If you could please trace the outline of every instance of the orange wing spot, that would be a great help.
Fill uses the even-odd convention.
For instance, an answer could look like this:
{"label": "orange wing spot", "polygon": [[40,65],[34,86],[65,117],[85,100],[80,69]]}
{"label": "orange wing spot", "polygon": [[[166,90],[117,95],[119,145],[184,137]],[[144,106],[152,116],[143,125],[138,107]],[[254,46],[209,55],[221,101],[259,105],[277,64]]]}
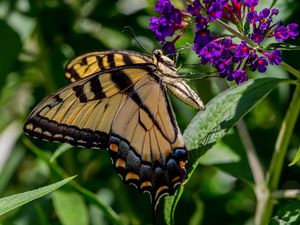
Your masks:
{"label": "orange wing spot", "polygon": [[116,160],[115,166],[116,168],[120,167],[125,168],[126,163],[123,159],[119,158]]}
{"label": "orange wing spot", "polygon": [[181,162],[180,160],[179,165],[181,169],[185,169],[185,166],[186,162],[182,161]]}
{"label": "orange wing spot", "polygon": [[75,82],[76,80],[76,79],[72,77],[70,80],[71,82]]}
{"label": "orange wing spot", "polygon": [[126,174],[125,181],[132,180],[139,180],[139,176],[137,174],[130,172],[129,172]]}
{"label": "orange wing spot", "polygon": [[109,147],[111,151],[116,152],[118,152],[119,147],[117,146],[119,145],[113,143],[109,145],[111,146]]}
{"label": "orange wing spot", "polygon": [[152,183],[149,181],[145,181],[141,183],[140,187],[141,189],[149,187],[152,187]]}
{"label": "orange wing spot", "polygon": [[30,123],[26,125],[26,129],[28,130],[32,130],[33,129],[33,125],[34,124]]}
{"label": "orange wing spot", "polygon": [[171,180],[171,183],[175,183],[179,181],[180,180],[180,176],[178,176],[176,177]]}
{"label": "orange wing spot", "polygon": [[159,187],[157,191],[156,190],[155,199],[159,198],[157,197],[161,195],[159,194],[165,190],[169,189],[168,186],[164,185],[164,186]]}

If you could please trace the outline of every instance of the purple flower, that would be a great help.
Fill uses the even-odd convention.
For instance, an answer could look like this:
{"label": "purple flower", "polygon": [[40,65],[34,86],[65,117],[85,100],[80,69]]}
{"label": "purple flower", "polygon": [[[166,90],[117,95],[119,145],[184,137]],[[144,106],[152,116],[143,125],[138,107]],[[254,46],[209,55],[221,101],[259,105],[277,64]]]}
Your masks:
{"label": "purple flower", "polygon": [[299,25],[295,23],[290,23],[292,24],[287,25],[287,33],[288,33],[290,38],[294,39],[299,35],[299,31],[298,29]]}
{"label": "purple flower", "polygon": [[229,65],[224,63],[222,64],[220,64],[216,67],[218,71],[220,76],[224,78],[227,77],[227,80],[233,80],[232,75],[233,71],[232,66]]}
{"label": "purple flower", "polygon": [[187,11],[193,16],[199,16],[200,14],[201,7],[200,2],[200,0],[194,0],[192,4],[193,5],[188,5],[187,7]]}
{"label": "purple flower", "polygon": [[223,49],[223,47],[216,42],[214,41],[210,42],[207,46],[208,50],[210,51],[213,58],[216,59],[217,57],[217,59],[221,56]]}
{"label": "purple flower", "polygon": [[253,72],[254,71],[257,69],[260,73],[264,73],[267,69],[268,63],[267,59],[265,57],[261,56],[262,57],[258,57],[251,65],[250,68]]}
{"label": "purple flower", "polygon": [[255,29],[254,29],[252,34],[250,36],[251,40],[256,43],[261,43],[264,39],[264,35],[262,31],[263,30],[261,30],[257,28]]}
{"label": "purple flower", "polygon": [[284,40],[287,40],[289,37],[288,29],[284,26],[278,25],[274,30],[274,36],[276,40],[276,41],[281,42]]}
{"label": "purple flower", "polygon": [[247,15],[247,21],[252,24],[254,24],[259,21],[260,18],[259,17],[256,11],[250,11]]}
{"label": "purple flower", "polygon": [[161,13],[163,15],[159,18],[155,17],[151,17],[149,27],[151,30],[155,35],[157,40],[162,41],[164,41],[166,37],[172,36],[177,29],[181,28],[182,24],[183,17],[183,13],[178,9],[177,9],[171,4],[170,0],[158,0],[158,1],[155,7],[155,10]]}
{"label": "purple flower", "polygon": [[264,19],[268,18],[268,17],[270,14],[270,10],[268,8],[264,8],[259,14],[260,19]]}
{"label": "purple flower", "polygon": [[[264,46],[258,46],[266,39],[274,37],[279,42],[283,41],[289,38],[295,39],[299,34],[299,25],[295,23],[283,26],[281,22],[273,23],[273,18],[280,13],[278,9],[265,8],[258,12],[254,10],[258,4],[259,0],[189,0],[185,11],[177,9],[172,5],[171,0],[158,0],[155,9],[162,15],[158,18],[152,17],[149,27],[154,33],[157,39],[161,41],[162,47],[168,54],[175,54],[175,42],[184,35],[187,30],[195,30],[194,35],[193,50],[200,58],[201,64],[208,64],[214,67],[219,72],[220,76],[230,81],[234,80],[238,85],[248,80],[246,69],[250,68],[250,70],[264,73],[267,69],[268,65],[279,65],[282,61],[282,52],[279,50],[268,51],[262,50]],[[239,43],[234,43],[232,38],[224,38],[223,35],[212,36],[209,26],[211,22],[221,18],[225,23],[230,22],[238,27],[247,25],[250,26],[250,31],[247,37]],[[172,41],[166,41],[166,37],[173,37]],[[189,25],[192,29],[184,29]],[[246,32],[240,35],[247,36]],[[245,15],[247,21],[244,23]],[[180,30],[179,34],[175,31]],[[247,42],[250,37],[251,41]]]}
{"label": "purple flower", "polygon": [[269,60],[269,62],[272,66],[274,64],[279,65],[282,61],[282,52],[279,50],[274,50],[269,54],[267,55]]}
{"label": "purple flower", "polygon": [[154,9],[156,11],[162,13],[160,14],[165,14],[173,10],[174,6],[171,4],[170,0],[158,0],[156,5]]}
{"label": "purple flower", "polygon": [[244,0],[244,4],[249,7],[256,7],[254,6],[258,5],[258,0]]}
{"label": "purple flower", "polygon": [[244,70],[239,69],[237,70],[232,74],[232,78],[236,81],[237,84],[240,84],[245,82],[249,79],[248,78],[246,74],[246,71]]}
{"label": "purple flower", "polygon": [[247,58],[246,61],[245,65],[246,64],[250,64],[251,65],[258,57],[256,53],[254,52],[250,52],[250,53]]}
{"label": "purple flower", "polygon": [[270,12],[271,11],[267,8],[264,8],[259,14],[260,21],[259,28],[259,29],[263,30],[267,30],[269,28],[269,24],[272,22],[272,18],[270,16],[269,18]]}
{"label": "purple flower", "polygon": [[207,27],[208,19],[205,17],[201,15],[198,15],[195,20],[196,24],[197,31],[204,29]]}
{"label": "purple flower", "polygon": [[279,10],[275,8],[271,10],[271,16],[276,15],[278,15],[279,11]]}
{"label": "purple flower", "polygon": [[248,46],[246,41],[242,41],[239,45],[238,44],[234,52],[234,56],[238,59],[241,59],[246,58],[249,54],[249,46]]}
{"label": "purple flower", "polygon": [[231,49],[232,45],[232,39],[230,38],[224,38],[221,40],[221,44],[224,48],[224,49],[228,50]]}
{"label": "purple flower", "polygon": [[193,51],[194,49],[195,53],[199,55],[201,50],[205,46],[211,41],[211,37],[210,32],[209,30],[200,30],[195,33],[194,42]]}
{"label": "purple flower", "polygon": [[211,21],[214,20],[221,18],[223,13],[223,7],[222,3],[217,2],[213,2],[207,10],[207,14],[208,14]]}
{"label": "purple flower", "polygon": [[174,35],[175,29],[172,23],[171,23],[164,17],[159,18],[155,17],[151,17],[149,27],[151,30],[155,35],[157,40],[160,41],[164,41],[166,37]]}

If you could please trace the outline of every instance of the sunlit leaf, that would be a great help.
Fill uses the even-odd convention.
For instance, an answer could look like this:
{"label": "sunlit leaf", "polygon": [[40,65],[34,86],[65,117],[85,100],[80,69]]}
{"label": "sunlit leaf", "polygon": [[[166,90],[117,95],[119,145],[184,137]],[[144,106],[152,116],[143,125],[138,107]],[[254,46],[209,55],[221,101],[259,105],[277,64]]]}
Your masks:
{"label": "sunlit leaf", "polygon": [[293,160],[289,165],[290,166],[292,166],[296,164],[300,159],[300,145],[299,148],[296,154],[296,155]]}
{"label": "sunlit leaf", "polygon": [[[199,163],[199,158],[220,140],[226,133],[232,127],[248,112],[255,106],[277,85],[282,82],[286,81],[285,79],[271,78],[262,78],[253,80],[252,80],[243,85],[240,85],[218,95],[207,104],[205,111],[201,111],[196,115],[187,128],[184,133],[184,137],[189,151],[189,162],[187,166],[189,173],[188,179],[190,178],[193,172]],[[168,224],[173,224],[175,209],[183,190],[182,186],[173,196],[166,198],[165,205],[165,219]]]}
{"label": "sunlit leaf", "polygon": [[300,224],[300,201],[289,201],[287,204],[279,206],[279,209],[275,216],[272,218],[269,224],[270,225],[296,225]]}

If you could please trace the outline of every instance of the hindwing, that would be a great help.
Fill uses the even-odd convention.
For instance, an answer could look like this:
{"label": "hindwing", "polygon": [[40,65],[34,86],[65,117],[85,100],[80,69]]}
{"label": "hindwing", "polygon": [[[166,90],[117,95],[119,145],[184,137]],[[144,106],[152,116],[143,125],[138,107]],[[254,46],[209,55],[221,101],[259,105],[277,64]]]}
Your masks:
{"label": "hindwing", "polygon": [[121,174],[125,182],[134,184],[142,191],[150,192],[155,207],[160,197],[165,194],[173,194],[175,189],[178,184],[183,182],[186,178],[185,164],[187,159],[187,152],[185,148],[183,138],[178,127],[168,100],[164,86],[158,83],[153,77],[147,76],[138,81],[132,88],[124,100],[114,119],[111,130],[110,153],[117,171]]}

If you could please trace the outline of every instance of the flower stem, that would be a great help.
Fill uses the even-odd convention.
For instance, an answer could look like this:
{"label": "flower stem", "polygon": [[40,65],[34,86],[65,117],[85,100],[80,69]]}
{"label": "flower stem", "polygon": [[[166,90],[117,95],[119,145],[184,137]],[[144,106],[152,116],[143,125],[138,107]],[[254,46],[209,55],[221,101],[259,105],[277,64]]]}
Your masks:
{"label": "flower stem", "polygon": [[227,24],[222,21],[222,20],[219,19],[215,21],[217,22],[217,23],[224,27],[224,29],[225,29],[231,33],[236,37],[237,37],[242,40],[246,40],[248,44],[252,47],[253,47],[257,46],[252,42],[252,40],[245,36],[240,33],[231,27]]}
{"label": "flower stem", "polygon": [[261,210],[257,216],[256,214],[255,223],[257,225],[264,225],[268,224],[272,214],[274,203],[271,193],[278,188],[279,181],[284,161],[286,154],[292,135],[293,130],[295,126],[300,110],[300,85],[297,85],[293,95],[292,100],[289,106],[288,110],[282,123],[280,131],[276,141],[275,150],[273,154],[270,166],[267,175],[267,182],[268,188],[264,194],[258,201],[260,201]]}
{"label": "flower stem", "polygon": [[275,148],[275,152],[273,156],[269,170],[269,174],[268,185],[271,190],[275,190],[277,188],[285,155],[290,141],[295,124],[299,114],[300,108],[300,85],[297,85],[291,102],[289,108],[285,117],[282,123],[282,124],[276,143]]}
{"label": "flower stem", "polygon": [[244,120],[242,120],[238,122],[237,126],[238,132],[241,138],[241,140],[245,148],[249,163],[254,178],[255,184],[256,186],[265,187],[266,185],[264,171],[258,157],[253,143],[246,126]]}
{"label": "flower stem", "polygon": [[284,62],[281,63],[281,64],[284,68],[285,69],[289,72],[295,76],[299,79],[300,79],[300,72],[291,66]]}

